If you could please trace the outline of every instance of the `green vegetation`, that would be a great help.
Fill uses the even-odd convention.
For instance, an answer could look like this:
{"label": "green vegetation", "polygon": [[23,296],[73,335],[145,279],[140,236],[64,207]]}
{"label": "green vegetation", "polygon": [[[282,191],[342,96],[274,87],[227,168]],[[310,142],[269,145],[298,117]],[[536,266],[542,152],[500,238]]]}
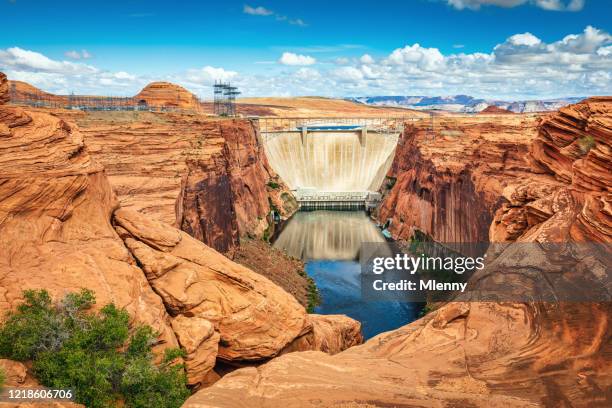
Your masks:
{"label": "green vegetation", "polygon": [[320,304],[321,301],[319,292],[313,279],[307,276],[308,284],[309,282],[308,289],[308,298],[307,313],[313,313],[316,306]]}
{"label": "green vegetation", "polygon": [[267,186],[268,186],[273,189],[275,189],[275,190],[280,188],[280,184],[272,180],[270,180],[269,182],[268,180]]}
{"label": "green vegetation", "polygon": [[153,362],[152,346],[156,341],[156,333],[148,326],[136,327],[130,335],[128,313],[112,304],[105,305],[97,314],[90,310],[95,303],[95,295],[89,290],[69,294],[61,301],[54,304],[46,290],[34,291],[24,291],[25,302],[19,306],[15,312],[10,312],[4,324],[0,329],[0,357],[21,361],[33,361],[33,373],[43,385],[53,388],[71,388],[75,390],[76,401],[95,408],[116,406],[122,402],[128,407],[142,408],[149,407],[180,407],[190,393],[187,388],[183,365],[175,362],[184,353],[178,349],[168,349],[159,365]]}
{"label": "green vegetation", "polygon": [[271,237],[270,230],[270,226],[268,226],[264,231],[262,235],[262,239],[266,242],[270,242],[269,241]]}
{"label": "green vegetation", "polygon": [[587,154],[595,145],[595,141],[592,135],[586,135],[578,140],[578,144],[582,153]]}
{"label": "green vegetation", "polygon": [[419,318],[421,318],[425,316],[434,310],[435,310],[429,303],[425,303],[424,307],[423,307],[419,313]]}
{"label": "green vegetation", "polygon": [[312,278],[307,275],[304,269],[299,269],[298,274],[306,279],[308,283],[307,296],[308,304],[306,308],[308,313],[313,313],[315,307],[319,305],[321,301],[320,294],[317,288],[316,284]]}

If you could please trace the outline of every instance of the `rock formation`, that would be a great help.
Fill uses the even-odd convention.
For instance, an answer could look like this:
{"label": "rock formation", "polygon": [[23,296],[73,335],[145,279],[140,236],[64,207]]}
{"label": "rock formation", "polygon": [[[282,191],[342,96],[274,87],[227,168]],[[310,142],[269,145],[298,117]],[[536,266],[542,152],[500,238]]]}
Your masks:
{"label": "rock formation", "polygon": [[[23,364],[19,362],[4,359],[0,359],[0,370],[2,370],[6,376],[5,387],[21,387],[36,388],[40,387],[40,384],[28,374],[27,367]],[[0,401],[0,408],[84,408],[83,405],[68,401],[43,401],[35,403],[33,402],[21,402],[17,403]]]}
{"label": "rock formation", "polygon": [[[287,350],[295,340],[301,343],[296,349],[319,348],[335,351],[361,341],[359,322],[337,318],[338,326],[317,324],[317,318],[311,318],[293,297],[267,279],[233,262],[188,234],[144,214],[122,208],[109,183],[103,167],[92,159],[77,127],[55,115],[0,104],[0,254],[0,317],[21,302],[23,289],[46,289],[56,300],[71,291],[87,288],[96,292],[97,308],[112,302],[128,311],[134,324],[147,324],[160,334],[158,347],[181,346],[187,351],[185,360],[189,383],[196,387],[214,380],[213,368],[218,361],[256,364]],[[245,218],[250,210],[247,199],[241,203]],[[303,336],[311,336],[314,340],[305,345]]]}
{"label": "rock formation", "polygon": [[[506,201],[496,214],[491,229],[491,241],[505,241],[531,235],[525,233],[560,211],[561,206],[576,214],[568,228],[570,240],[582,242],[609,242],[612,234],[611,188],[612,184],[612,174],[610,170],[610,159],[612,148],[612,96],[587,99],[582,103],[561,108],[558,113],[545,117],[539,127],[538,135],[531,147],[534,170],[543,173],[536,182],[524,182],[506,188],[503,193]],[[547,236],[547,241],[557,241],[561,238],[566,238],[567,232],[554,228],[556,232]],[[542,233],[542,225],[536,232]]]}
{"label": "rock formation", "polygon": [[487,115],[496,114],[514,114],[514,112],[499,107],[494,105],[490,105],[478,113],[479,114]]}
{"label": "rock formation", "polygon": [[114,219],[119,233],[145,273],[154,290],[161,296],[170,314],[174,316],[200,317],[212,322],[221,335],[218,357],[227,360],[259,360],[272,357],[305,330],[306,316],[303,309],[294,298],[274,285],[267,279],[233,262],[184,233],[132,211],[120,209],[116,211]]}
{"label": "rock formation", "polygon": [[81,134],[74,126],[54,116],[0,104],[0,236],[0,310],[5,311],[21,302],[22,290],[45,288],[55,297],[62,297],[67,292],[86,287],[95,291],[98,306],[112,302],[127,309],[135,322],[148,324],[162,334],[161,339],[165,344],[176,345],[176,340],[169,324],[169,317],[159,297],[153,292],[110,223],[111,216],[118,203],[105,176],[103,167],[92,161],[85,148]]}
{"label": "rock formation", "polygon": [[[518,407],[608,407],[612,401],[612,344],[611,340],[612,309],[609,303],[551,302],[509,302],[450,302],[419,320],[394,331],[382,334],[361,345],[331,356],[318,352],[293,353],[279,357],[260,367],[237,370],[210,387],[195,394],[183,405],[188,408],[215,407],[399,406]],[[526,138],[531,142],[530,169],[519,156],[528,154],[529,143],[507,144],[505,155],[494,142],[493,134],[474,138],[447,139],[449,166],[443,168],[440,144],[422,144],[424,134],[410,127],[405,140],[394,168],[398,179],[388,198],[403,206],[411,203],[426,211],[423,219],[407,218],[413,227],[422,228],[437,239],[462,238],[458,231],[466,232],[465,240],[487,237],[477,229],[453,227],[431,228],[431,221],[440,218],[449,226],[468,226],[465,222],[448,218],[449,206],[430,204],[445,196],[432,190],[418,197],[420,190],[460,182],[472,182],[471,210],[481,208],[479,215],[491,219],[491,239],[518,240],[501,251],[482,274],[510,282],[522,278],[507,271],[507,265],[517,260],[513,244],[582,241],[611,242],[610,174],[600,171],[611,167],[612,105],[610,99],[593,99],[570,107],[543,120],[535,134],[527,128]],[[567,148],[586,135],[596,140],[587,152],[574,156],[570,166],[558,166],[550,157],[556,155],[570,155]],[[571,260],[581,277],[595,271],[592,256],[574,253]],[[531,271],[545,272],[551,265],[549,259],[527,259]],[[425,165],[431,172],[431,179],[401,162],[402,158],[412,164]],[[456,162],[461,150],[474,161],[473,166]],[[407,207],[400,207],[394,217],[408,216]],[[460,189],[459,197],[469,201],[468,190]],[[458,178],[457,166],[471,177]],[[523,212],[525,216],[512,223],[513,214]],[[487,185],[483,170],[493,179]],[[437,161],[432,155],[434,147],[440,156]],[[403,228],[396,228],[396,234],[407,234]],[[480,149],[468,148],[475,140]],[[477,200],[484,203],[483,207],[474,206]],[[488,191],[478,186],[489,185]]]}
{"label": "rock formation", "polygon": [[198,112],[202,110],[200,103],[197,97],[186,89],[178,85],[167,82],[151,82],[137,94],[134,97],[137,103],[154,107],[160,107],[174,109],[188,110]]}
{"label": "rock formation", "polygon": [[9,90],[8,86],[9,86],[7,78],[5,74],[0,72],[0,105],[8,102],[9,100]]}
{"label": "rock formation", "polygon": [[272,206],[286,218],[298,208],[293,197],[270,168],[253,126],[248,120],[216,120],[192,115],[174,114],[93,112],[76,114],[60,111],[61,116],[78,123],[91,155],[105,166],[111,185],[116,192],[122,207],[133,209],[180,228],[215,249],[225,252],[235,247],[240,236],[262,237],[265,230],[271,226],[269,216]]}
{"label": "rock formation", "polygon": [[387,184],[392,187],[386,195],[380,208],[378,218],[383,223],[391,219],[390,230],[396,239],[410,239],[416,230],[423,232],[439,242],[455,243],[464,242],[487,242],[489,228],[495,210],[501,205],[503,188],[532,173],[527,157],[530,143],[536,135],[536,120],[534,116],[516,115],[501,115],[492,120],[487,117],[436,117],[431,131],[431,122],[423,121],[407,125],[399,141],[394,161],[388,175]]}

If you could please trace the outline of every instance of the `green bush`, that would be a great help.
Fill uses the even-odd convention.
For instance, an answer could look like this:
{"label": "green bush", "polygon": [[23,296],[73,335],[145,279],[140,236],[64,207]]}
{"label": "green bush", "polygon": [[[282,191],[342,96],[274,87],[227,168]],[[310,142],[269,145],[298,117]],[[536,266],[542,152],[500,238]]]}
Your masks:
{"label": "green bush", "polygon": [[595,141],[592,135],[586,135],[578,140],[578,144],[582,153],[583,154],[587,154],[595,145]]}
{"label": "green bush", "polygon": [[272,180],[269,180],[267,184],[270,188],[274,189],[278,189],[280,188],[280,184]]}
{"label": "green bush", "polygon": [[73,388],[77,401],[89,407],[106,407],[115,406],[122,400],[127,407],[179,407],[189,395],[183,365],[174,363],[182,354],[182,350],[168,349],[160,364],[153,363],[152,347],[156,340],[156,335],[149,326],[136,327],[130,336],[128,313],[112,304],[105,305],[97,314],[89,310],[95,303],[95,295],[89,290],[69,294],[60,302],[54,304],[46,291],[24,291],[25,302],[7,316],[6,322],[0,329],[0,357],[22,361],[33,360],[33,373],[43,385],[54,388]]}

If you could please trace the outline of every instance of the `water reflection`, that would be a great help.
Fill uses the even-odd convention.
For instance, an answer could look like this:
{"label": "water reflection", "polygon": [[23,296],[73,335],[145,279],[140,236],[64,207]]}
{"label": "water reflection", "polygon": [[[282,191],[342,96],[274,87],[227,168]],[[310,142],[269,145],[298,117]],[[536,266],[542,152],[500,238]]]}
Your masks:
{"label": "water reflection", "polygon": [[363,211],[321,211],[297,212],[288,223],[275,241],[274,246],[285,250],[292,256],[303,259],[306,263],[306,273],[315,280],[323,302],[315,308],[315,313],[326,314],[345,314],[361,322],[363,335],[366,339],[382,332],[400,327],[416,319],[421,308],[421,304],[395,301],[366,302],[361,297],[359,253],[362,242],[384,242],[385,240],[380,231]]}
{"label": "water reflection", "polygon": [[295,214],[278,237],[274,244],[275,247],[284,249],[289,255],[305,260],[351,260],[358,261],[361,242],[385,242],[380,232],[363,211],[342,211],[320,210],[318,211],[301,211]]}

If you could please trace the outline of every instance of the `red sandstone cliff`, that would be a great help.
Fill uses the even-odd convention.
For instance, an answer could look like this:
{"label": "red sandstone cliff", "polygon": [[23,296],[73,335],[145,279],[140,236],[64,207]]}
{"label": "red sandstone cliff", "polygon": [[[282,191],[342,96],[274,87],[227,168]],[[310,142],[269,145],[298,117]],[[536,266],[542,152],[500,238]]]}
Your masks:
{"label": "red sandstone cliff", "polygon": [[536,134],[536,117],[520,115],[513,116],[501,115],[495,118],[487,117],[435,117],[433,133],[429,120],[407,125],[400,138],[393,163],[388,175],[393,186],[385,197],[378,214],[380,222],[391,220],[390,232],[398,239],[409,239],[417,229],[439,242],[487,242],[489,228],[494,213],[501,203],[503,189],[532,173],[527,155],[529,146]]}
{"label": "red sandstone cliff", "polygon": [[0,104],[8,103],[9,99],[9,91],[8,86],[9,86],[7,78],[5,74],[0,72]]}
{"label": "red sandstone cliff", "polygon": [[308,314],[293,297],[264,277],[235,263],[191,236],[151,217],[122,207],[111,187],[103,166],[92,159],[81,134],[75,125],[48,113],[0,104],[0,271],[0,317],[20,303],[23,290],[44,288],[56,299],[68,292],[86,288],[95,291],[98,307],[112,302],[128,311],[134,324],[148,324],[160,333],[159,347],[180,345],[187,353],[185,358],[188,380],[191,385],[198,386],[219,378],[213,371],[218,361],[256,364],[288,350],[323,349],[333,353],[360,342],[359,323],[347,318],[323,318]]}
{"label": "red sandstone cliff", "polygon": [[76,113],[61,111],[57,114],[78,123],[91,155],[105,166],[111,184],[124,208],[130,208],[182,229],[203,242],[223,252],[233,249],[241,236],[262,237],[266,229],[271,227],[269,215],[273,205],[285,218],[298,208],[294,199],[270,168],[254,127],[249,120],[208,119],[198,115],[159,113],[103,112]]}
{"label": "red sandstone cliff", "polygon": [[[612,148],[612,96],[587,99],[582,103],[561,108],[558,113],[545,117],[540,124],[538,134],[531,147],[530,155],[533,159],[533,172],[542,173],[537,182],[529,179],[505,189],[503,195],[507,200],[497,212],[491,228],[491,240],[504,241],[529,237],[534,227],[558,212],[559,201],[563,199],[564,205],[576,216],[566,231],[559,231],[555,233],[567,235],[574,241],[599,242],[609,242],[612,235],[612,175],[610,163]],[[548,241],[559,240],[554,234],[549,233]]]}
{"label": "red sandstone cliff", "polygon": [[[430,407],[608,407],[612,401],[612,308],[609,303],[551,302],[450,302],[416,322],[376,337],[361,345],[331,356],[316,352],[286,354],[256,369],[242,369],[234,372],[212,386],[195,394],[184,404],[186,408],[213,407],[415,406]],[[454,139],[445,138],[446,151],[440,142],[424,143],[426,134],[412,128],[408,128],[393,169],[397,182],[384,204],[391,217],[400,220],[394,231],[397,235],[408,236],[414,228],[422,229],[437,239],[488,239],[520,242],[504,246],[478,278],[511,282],[532,281],[531,276],[548,273],[555,261],[542,252],[531,258],[515,248],[521,243],[537,243],[583,241],[612,242],[610,210],[612,122],[612,100],[592,99],[565,109],[544,119],[538,128],[526,126],[527,136],[507,131]],[[576,268],[554,272],[562,278],[592,279],[593,289],[605,283],[606,265],[597,264],[590,253],[563,253]],[[590,135],[596,142],[579,154],[570,146]],[[571,155],[571,164],[561,166],[550,157]],[[484,216],[492,219],[490,237],[482,230]],[[460,214],[459,209],[477,212],[477,216]],[[528,215],[522,220],[512,215],[523,211]],[[411,165],[425,166],[429,173],[415,169]],[[470,228],[467,219],[479,224],[479,228]],[[410,214],[415,212],[424,211],[423,219]],[[455,188],[454,198],[443,192]],[[512,267],[519,263],[525,264],[522,271]],[[513,145],[509,140],[524,141]]]}

